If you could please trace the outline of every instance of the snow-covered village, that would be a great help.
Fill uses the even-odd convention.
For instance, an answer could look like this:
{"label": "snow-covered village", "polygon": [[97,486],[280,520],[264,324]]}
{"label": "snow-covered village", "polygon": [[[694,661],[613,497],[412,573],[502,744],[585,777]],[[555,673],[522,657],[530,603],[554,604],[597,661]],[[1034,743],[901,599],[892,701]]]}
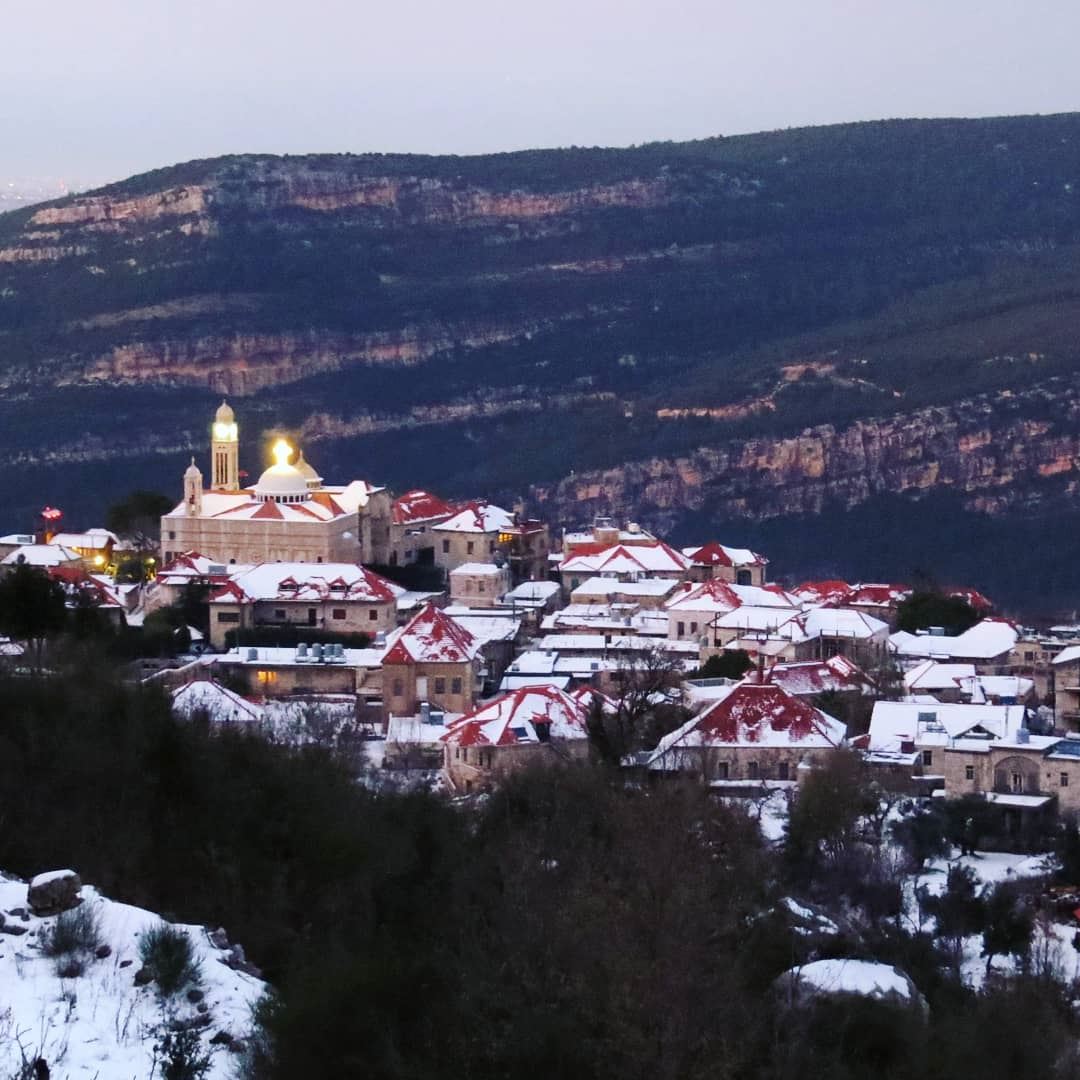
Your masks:
{"label": "snow-covered village", "polygon": [[[326,1075],[348,1027],[348,992],[331,977],[320,995],[311,984],[361,946],[361,969],[385,943],[382,906],[433,903],[422,947],[458,974],[432,993],[440,1008],[463,1008],[478,943],[440,938],[437,913],[454,889],[476,890],[506,967],[486,989],[534,976],[572,1012],[585,999],[519,967],[539,942],[561,949],[598,931],[592,888],[610,870],[627,920],[647,919],[619,948],[671,951],[667,990],[640,1003],[662,1025],[632,1075],[699,1075],[683,1025],[709,1024],[678,999],[701,984],[717,995],[714,953],[728,948],[743,992],[772,1004],[744,1033],[751,1075],[790,1076],[773,1025],[784,1022],[800,1031],[799,1067],[831,1076],[827,1020],[891,1075],[934,1058],[936,1011],[953,1018],[960,991],[967,1023],[987,1024],[1020,993],[1063,1012],[1050,1037],[1010,1034],[1027,1056],[1077,1064],[1080,1047],[1070,1018],[1080,974],[1080,625],[1023,626],[970,583],[774,582],[766,555],[707,536],[678,548],[631,521],[552,522],[480,499],[455,504],[426,489],[396,493],[365,479],[324,480],[302,449],[278,437],[255,484],[243,484],[236,413],[223,401],[210,423],[206,475],[195,457],[151,521],[142,492],[101,525],[70,528],[59,509],[45,508],[33,533],[0,536],[0,674],[8,703],[0,736],[0,828],[17,833],[0,887],[0,1075],[78,1078],[295,1075],[293,1013],[315,1008],[334,1031],[308,1075]],[[386,864],[350,903],[369,905],[365,930],[311,931],[349,892],[354,860]],[[584,1019],[552,1019],[533,1050],[582,1076],[586,1052],[566,1050]],[[357,1062],[406,1053],[387,1016],[365,1022]],[[537,908],[537,926],[506,935],[504,904]],[[411,959],[380,984],[383,1008],[396,980],[428,979]],[[70,798],[74,816],[37,829],[45,805]],[[579,972],[585,986],[613,963],[603,949]],[[482,895],[478,864],[501,880],[498,902]],[[410,828],[462,830],[453,840],[424,840]],[[656,909],[645,918],[626,897],[642,889]],[[604,1016],[605,1055],[624,1021]],[[487,1062],[492,1047],[461,1046],[460,1053]],[[439,822],[401,825],[413,813]]]}

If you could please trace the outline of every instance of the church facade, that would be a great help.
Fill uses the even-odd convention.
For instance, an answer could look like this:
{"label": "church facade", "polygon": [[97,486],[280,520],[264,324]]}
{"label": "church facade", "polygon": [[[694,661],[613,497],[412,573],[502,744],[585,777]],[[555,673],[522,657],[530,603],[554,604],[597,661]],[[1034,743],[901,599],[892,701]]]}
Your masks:
{"label": "church facade", "polygon": [[183,500],[161,519],[161,551],[166,565],[178,554],[193,551],[221,564],[252,564],[274,562],[340,563],[385,562],[389,554],[391,502],[388,491],[357,480],[345,486],[328,486],[302,455],[292,464],[293,449],[280,438],[272,449],[275,461],[250,488],[240,486],[238,427],[233,410],[224,401],[217,411],[211,429],[211,482],[208,489],[194,459],[183,475]]}

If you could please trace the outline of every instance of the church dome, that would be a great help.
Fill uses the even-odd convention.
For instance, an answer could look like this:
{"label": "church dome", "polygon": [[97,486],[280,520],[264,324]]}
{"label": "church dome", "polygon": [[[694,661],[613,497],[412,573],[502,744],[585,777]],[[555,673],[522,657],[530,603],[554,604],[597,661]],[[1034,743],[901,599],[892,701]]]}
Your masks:
{"label": "church dome", "polygon": [[320,487],[323,479],[305,458],[302,450],[296,463],[296,468],[304,478],[309,489],[314,489]]}
{"label": "church dome", "polygon": [[221,405],[218,408],[215,414],[215,423],[232,424],[235,420],[235,416],[231,407],[223,400]]}
{"label": "church dome", "polygon": [[293,452],[284,440],[278,440],[273,449],[276,462],[263,472],[254,488],[255,495],[262,501],[295,502],[306,500],[308,496],[308,485],[304,474],[295,466],[289,464],[288,459]]}

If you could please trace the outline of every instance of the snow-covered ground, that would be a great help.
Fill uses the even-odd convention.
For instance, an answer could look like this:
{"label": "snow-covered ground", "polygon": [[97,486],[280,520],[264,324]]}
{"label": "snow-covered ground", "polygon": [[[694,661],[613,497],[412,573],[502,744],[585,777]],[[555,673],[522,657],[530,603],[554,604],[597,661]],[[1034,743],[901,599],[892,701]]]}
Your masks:
{"label": "snow-covered ground", "polygon": [[202,1046],[212,1056],[207,1080],[224,1080],[234,1074],[237,1056],[224,1046],[210,1043],[221,1032],[242,1040],[251,1028],[251,1009],[266,987],[260,980],[224,965],[225,953],[212,945],[204,928],[184,925],[201,965],[202,1003],[190,1003],[182,990],[173,1003],[162,1005],[153,986],[135,987],[134,976],[140,967],[139,935],[162,921],[151,912],[106,899],[90,886],[82,887],[83,903],[99,914],[102,940],[112,951],[105,959],[89,958],[81,977],[65,979],[58,976],[55,961],[43,955],[40,936],[56,919],[11,915],[12,909],[28,909],[26,883],[0,876],[0,910],[7,924],[26,928],[25,935],[0,934],[0,1077],[13,1076],[25,1061],[43,1057],[50,1067],[52,1080],[144,1080],[160,1075],[154,1067],[154,1046],[165,1022],[198,1016],[199,1004],[204,1004],[212,1021],[200,1031]]}

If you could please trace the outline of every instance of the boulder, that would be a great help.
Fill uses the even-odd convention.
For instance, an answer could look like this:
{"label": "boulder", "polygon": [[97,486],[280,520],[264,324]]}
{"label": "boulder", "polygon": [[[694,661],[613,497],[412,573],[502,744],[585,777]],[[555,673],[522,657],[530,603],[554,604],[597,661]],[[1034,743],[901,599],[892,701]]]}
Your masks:
{"label": "boulder", "polygon": [[208,933],[208,938],[212,946],[219,950],[225,950],[229,948],[229,942],[227,933],[224,928],[220,927]]}
{"label": "boulder", "polygon": [[79,894],[81,887],[81,880],[75,871],[68,869],[51,871],[37,875],[31,881],[28,887],[27,900],[30,909],[36,916],[45,916],[54,915],[78,906],[81,901]]}
{"label": "boulder", "polygon": [[95,949],[94,954],[97,959],[106,959],[112,954],[112,950],[110,946],[106,944],[102,944]]}

